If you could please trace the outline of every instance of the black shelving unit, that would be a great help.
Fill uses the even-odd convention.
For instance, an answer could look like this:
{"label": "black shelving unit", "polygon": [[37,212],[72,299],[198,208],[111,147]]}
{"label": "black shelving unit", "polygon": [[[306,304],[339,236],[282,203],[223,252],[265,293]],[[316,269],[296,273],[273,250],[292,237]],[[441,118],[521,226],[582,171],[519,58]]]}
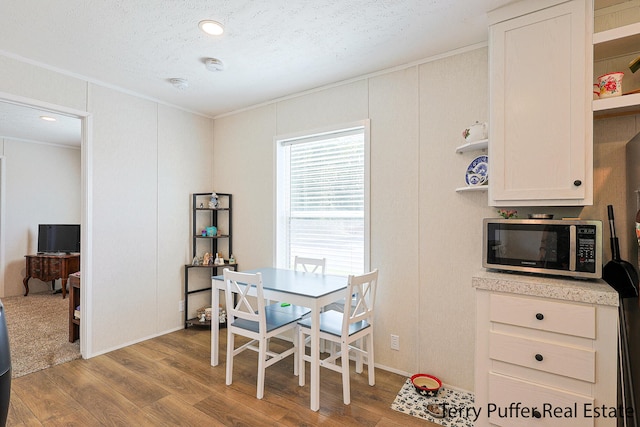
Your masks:
{"label": "black shelving unit", "polygon": [[[209,207],[209,200],[213,192],[207,193],[193,193],[192,198],[192,258],[199,258],[206,252],[212,255],[212,260],[217,252],[224,258],[225,263],[221,265],[200,265],[186,264],[184,270],[184,315],[185,329],[191,326],[200,326],[211,327],[211,321],[201,322],[196,318],[189,318],[189,297],[197,293],[208,292],[212,291],[211,277],[222,273],[223,268],[231,268],[237,271],[237,263],[229,263],[229,257],[233,254],[232,249],[232,195],[227,193],[217,193],[219,205],[218,207]],[[191,289],[189,282],[190,271],[205,269],[209,271],[208,282],[196,284],[195,289]],[[216,226],[220,232],[214,236],[203,235],[202,230],[209,226]],[[212,307],[212,321],[218,321],[218,307]]]}

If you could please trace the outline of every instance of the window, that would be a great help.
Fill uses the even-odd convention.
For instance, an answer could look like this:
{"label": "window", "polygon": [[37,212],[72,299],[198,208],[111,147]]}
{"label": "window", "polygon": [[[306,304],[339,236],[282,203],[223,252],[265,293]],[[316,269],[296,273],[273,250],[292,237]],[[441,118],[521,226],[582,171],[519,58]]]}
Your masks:
{"label": "window", "polygon": [[368,203],[368,121],[309,135],[276,138],[277,150],[277,190],[276,265],[282,268],[292,268],[295,255],[327,259],[326,272],[330,274],[361,274],[368,269],[368,238],[369,234]]}

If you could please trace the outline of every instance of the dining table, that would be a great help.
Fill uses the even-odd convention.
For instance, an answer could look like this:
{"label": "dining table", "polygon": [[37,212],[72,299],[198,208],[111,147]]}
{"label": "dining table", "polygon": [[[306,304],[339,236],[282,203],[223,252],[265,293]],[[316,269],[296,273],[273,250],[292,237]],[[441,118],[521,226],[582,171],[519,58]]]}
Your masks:
{"label": "dining table", "polygon": [[[310,309],[311,322],[310,341],[311,355],[310,388],[310,408],[314,411],[319,411],[320,377],[320,343],[319,334],[320,312],[323,307],[344,298],[348,282],[347,276],[331,275],[326,275],[286,269],[268,267],[242,271],[246,273],[262,273],[263,293],[265,299],[303,306]],[[212,320],[211,359],[211,366],[217,366],[219,362],[219,337],[220,323]],[[212,276],[212,307],[219,307],[220,301],[220,293],[214,290],[226,290],[223,275]]]}

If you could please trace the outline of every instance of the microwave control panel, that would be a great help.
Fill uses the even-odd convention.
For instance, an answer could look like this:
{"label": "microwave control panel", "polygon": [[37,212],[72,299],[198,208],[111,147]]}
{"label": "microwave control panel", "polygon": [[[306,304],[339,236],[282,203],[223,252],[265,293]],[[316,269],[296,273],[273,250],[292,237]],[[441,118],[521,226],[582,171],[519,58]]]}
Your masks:
{"label": "microwave control panel", "polygon": [[576,271],[585,272],[596,272],[596,227],[591,225],[581,225],[576,227]]}

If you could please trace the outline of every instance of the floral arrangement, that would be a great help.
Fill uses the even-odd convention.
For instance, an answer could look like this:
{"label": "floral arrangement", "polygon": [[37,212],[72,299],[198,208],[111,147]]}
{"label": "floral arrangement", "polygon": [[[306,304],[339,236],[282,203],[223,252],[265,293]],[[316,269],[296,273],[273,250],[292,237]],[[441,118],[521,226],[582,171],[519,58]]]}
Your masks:
{"label": "floral arrangement", "polygon": [[501,216],[506,219],[517,218],[517,210],[509,210],[501,209],[497,211],[499,214]]}

